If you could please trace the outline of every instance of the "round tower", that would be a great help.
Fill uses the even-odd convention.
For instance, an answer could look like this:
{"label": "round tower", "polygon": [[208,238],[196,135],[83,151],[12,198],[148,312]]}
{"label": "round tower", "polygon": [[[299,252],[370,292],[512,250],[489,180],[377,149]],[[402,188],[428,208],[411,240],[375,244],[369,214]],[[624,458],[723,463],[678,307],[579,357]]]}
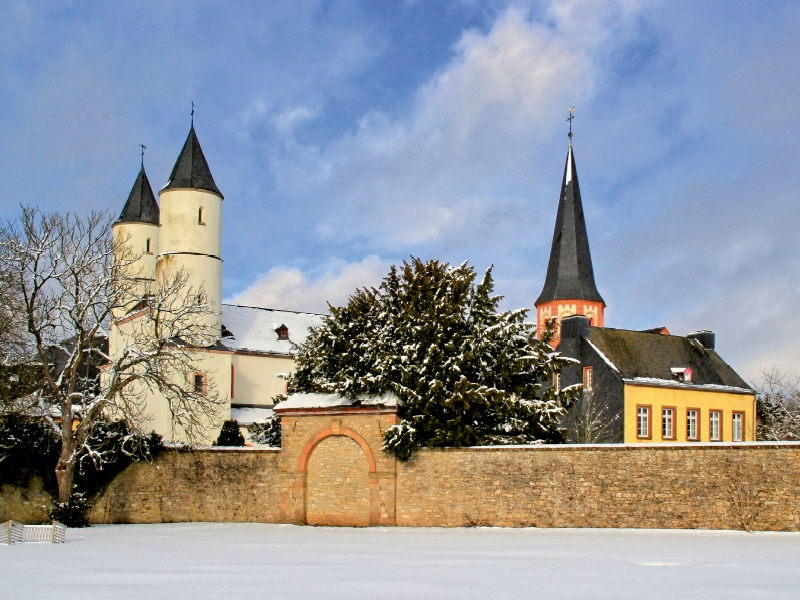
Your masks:
{"label": "round tower", "polygon": [[152,292],[156,276],[156,263],[159,250],[159,235],[160,231],[159,208],[146,174],[142,160],[141,168],[120,216],[112,226],[115,243],[125,250],[116,257],[118,261],[123,260],[130,265],[130,274],[141,282],[141,287],[135,291],[134,303],[141,300]]}
{"label": "round tower", "polygon": [[202,286],[214,307],[214,315],[206,317],[206,324],[212,326],[218,337],[221,333],[222,277],[221,243],[222,207],[223,197],[215,183],[192,124],[189,134],[170,176],[170,180],[159,193],[161,208],[161,232],[156,270],[158,280],[163,281],[182,269],[188,278],[188,286],[196,291]]}

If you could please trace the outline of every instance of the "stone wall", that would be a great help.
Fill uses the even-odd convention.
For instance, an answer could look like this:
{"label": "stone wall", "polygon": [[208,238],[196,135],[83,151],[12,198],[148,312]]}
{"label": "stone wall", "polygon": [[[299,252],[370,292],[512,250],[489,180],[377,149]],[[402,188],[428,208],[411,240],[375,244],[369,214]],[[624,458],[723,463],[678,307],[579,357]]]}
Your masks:
{"label": "stone wall", "polygon": [[717,444],[670,446],[653,444],[649,446],[567,446],[422,450],[404,464],[397,464],[397,524],[407,526],[442,526],[489,525],[494,526],[682,528],[800,530],[800,444]]}
{"label": "stone wall", "polygon": [[150,523],[200,521],[223,522],[280,522],[278,501],[280,494],[279,450],[220,449],[188,452],[166,451],[153,463],[135,462],[116,478],[97,503],[89,516],[92,523]]}
{"label": "stone wall", "polygon": [[[115,479],[93,509],[90,520],[96,523],[147,523],[188,521],[313,523],[339,525],[463,526],[468,525],[560,527],[605,527],[800,530],[800,444],[785,443],[673,445],[512,447],[421,450],[404,464],[377,450],[363,451],[380,442],[378,432],[389,419],[386,415],[335,416],[333,426],[321,416],[291,425],[296,429],[283,434],[294,437],[287,450],[220,449],[163,453],[155,464],[135,463]],[[5,486],[0,494],[0,520],[12,518],[25,522],[43,522],[46,495],[35,485],[26,491]]]}

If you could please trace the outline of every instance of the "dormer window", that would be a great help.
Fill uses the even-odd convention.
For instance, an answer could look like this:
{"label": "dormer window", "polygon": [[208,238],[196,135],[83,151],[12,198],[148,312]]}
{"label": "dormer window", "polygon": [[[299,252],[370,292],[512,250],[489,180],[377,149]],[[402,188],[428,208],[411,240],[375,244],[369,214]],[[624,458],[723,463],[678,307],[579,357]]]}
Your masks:
{"label": "dormer window", "polygon": [[288,328],[284,323],[274,330],[276,331],[279,340],[289,340],[289,332]]}
{"label": "dormer window", "polygon": [[687,383],[693,383],[693,370],[689,367],[674,367],[670,369],[673,374],[682,382]]}
{"label": "dormer window", "polygon": [[204,218],[204,208],[200,207],[198,211],[198,224],[201,225],[205,225]]}

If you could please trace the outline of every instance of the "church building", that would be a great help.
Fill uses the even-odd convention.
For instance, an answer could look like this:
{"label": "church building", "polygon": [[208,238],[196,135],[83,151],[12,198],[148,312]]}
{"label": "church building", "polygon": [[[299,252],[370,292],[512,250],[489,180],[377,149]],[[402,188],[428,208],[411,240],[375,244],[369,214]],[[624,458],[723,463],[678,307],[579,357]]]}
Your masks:
{"label": "church building", "polygon": [[[310,327],[322,324],[322,314],[233,305],[222,303],[223,262],[221,252],[223,197],[214,180],[193,125],[166,184],[159,192],[160,205],[156,200],[142,163],[139,173],[118,220],[113,224],[114,236],[127,241],[134,255],[143,283],[143,294],[147,294],[167,274],[182,269],[194,290],[203,285],[214,308],[210,324],[220,341],[212,347],[197,351],[204,353],[200,369],[189,384],[197,390],[215,389],[224,401],[219,423],[208,423],[204,443],[211,443],[218,435],[222,420],[235,419],[242,425],[263,420],[272,413],[273,397],[286,392],[286,380],[281,376],[294,370],[291,342],[303,343]],[[150,427],[169,441],[184,441],[184,433],[174,428],[165,399],[153,392],[146,416]],[[118,356],[124,349],[126,338],[120,327],[112,327],[109,336],[110,356]],[[135,319],[137,315],[133,312],[127,319]],[[118,323],[123,329],[125,319]]]}
{"label": "church building", "polygon": [[671,335],[665,327],[639,331],[604,327],[604,301],[596,287],[570,131],[570,140],[545,283],[536,304],[538,334],[542,334],[549,321],[555,326],[555,337],[551,343],[562,354],[580,362],[555,376],[555,386],[583,385],[585,395],[591,395],[591,403],[578,403],[572,411],[592,407],[594,419],[609,423],[604,441],[631,443],[652,442],[736,442],[755,440],[755,391],[715,352],[715,334],[709,331],[697,331],[684,336]]}

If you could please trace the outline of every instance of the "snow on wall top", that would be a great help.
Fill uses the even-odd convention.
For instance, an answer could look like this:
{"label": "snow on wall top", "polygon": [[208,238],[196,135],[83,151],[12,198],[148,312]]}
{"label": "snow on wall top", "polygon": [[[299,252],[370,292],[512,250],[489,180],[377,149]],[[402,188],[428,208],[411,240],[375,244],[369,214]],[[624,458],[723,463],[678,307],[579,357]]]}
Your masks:
{"label": "snow on wall top", "polygon": [[[305,342],[310,327],[322,325],[323,315],[308,313],[226,304],[222,304],[223,337],[220,342],[230,349],[237,350],[289,355],[293,352],[290,340],[298,345]],[[281,340],[276,331],[282,324],[288,328],[289,340]],[[233,337],[226,335],[229,331]]]}
{"label": "snow on wall top", "polygon": [[329,408],[359,406],[399,406],[399,399],[394,394],[388,393],[381,396],[372,396],[360,398],[357,402],[334,394],[291,394],[288,399],[275,406],[275,410],[280,411],[284,410]]}

